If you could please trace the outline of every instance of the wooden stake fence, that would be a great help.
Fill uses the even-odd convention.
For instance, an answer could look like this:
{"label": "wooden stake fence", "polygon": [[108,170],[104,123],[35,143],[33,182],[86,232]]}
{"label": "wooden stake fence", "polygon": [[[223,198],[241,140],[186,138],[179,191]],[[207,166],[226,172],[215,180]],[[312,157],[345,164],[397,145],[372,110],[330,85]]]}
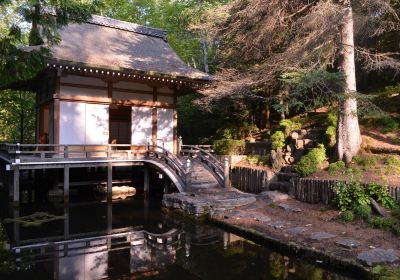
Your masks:
{"label": "wooden stake fence", "polygon": [[243,167],[236,167],[231,170],[231,176],[232,186],[244,192],[253,193],[259,193],[267,188],[268,182],[268,174],[266,170],[262,170]]}

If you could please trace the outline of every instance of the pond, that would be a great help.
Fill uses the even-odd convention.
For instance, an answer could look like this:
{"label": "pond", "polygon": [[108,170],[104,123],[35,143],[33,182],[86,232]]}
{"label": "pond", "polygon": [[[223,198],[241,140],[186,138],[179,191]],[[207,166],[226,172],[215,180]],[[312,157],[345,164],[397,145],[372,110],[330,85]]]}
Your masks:
{"label": "pond", "polygon": [[[14,251],[19,271],[7,276],[10,279],[168,279],[325,279],[356,279],[327,270],[292,256],[286,256],[233,234],[207,224],[195,223],[164,214],[161,210],[161,196],[144,199],[142,195],[137,195],[132,198],[114,201],[110,203],[94,198],[84,201],[74,201],[67,207],[57,202],[24,203],[18,210],[5,207],[1,209],[2,217],[7,216],[4,225]],[[36,217],[20,218],[40,212]]]}

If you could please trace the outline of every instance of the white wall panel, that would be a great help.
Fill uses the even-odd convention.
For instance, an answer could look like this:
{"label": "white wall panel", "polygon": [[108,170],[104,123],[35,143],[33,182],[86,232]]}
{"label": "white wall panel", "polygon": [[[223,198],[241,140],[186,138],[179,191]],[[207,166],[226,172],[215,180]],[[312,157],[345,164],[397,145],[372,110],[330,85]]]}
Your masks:
{"label": "white wall panel", "polygon": [[66,86],[61,86],[60,89],[60,95],[63,96],[81,96],[100,97],[108,97],[108,93],[107,90],[93,89],[85,88],[81,88]]}
{"label": "white wall panel", "polygon": [[113,91],[113,99],[130,100],[138,100],[147,101],[151,101],[153,100],[153,96],[152,93],[148,94],[142,94],[125,92]]}
{"label": "white wall panel", "polygon": [[85,144],[85,133],[86,125],[85,121],[86,115],[86,107],[84,103],[70,102],[60,101],[60,131],[59,135],[60,139],[60,144]]}
{"label": "white wall panel", "polygon": [[60,82],[63,83],[68,83],[84,85],[88,85],[103,86],[107,87],[107,83],[101,79],[100,78],[90,77],[86,77],[74,75],[67,75],[69,76],[62,77],[60,78]]}
{"label": "white wall panel", "polygon": [[174,110],[170,109],[159,108],[158,110],[157,108],[157,136],[158,142],[157,144],[161,146],[162,145],[162,141],[164,142],[164,146],[168,151],[173,152],[173,111]]}
{"label": "white wall panel", "polygon": [[149,138],[151,141],[152,133],[152,109],[147,107],[132,107],[132,137],[131,141],[132,145],[146,145],[146,138]]}
{"label": "white wall panel", "polygon": [[86,104],[86,144],[108,144],[109,134],[109,105],[93,104]]}
{"label": "white wall panel", "polygon": [[153,90],[153,88],[145,84],[133,82],[121,81],[113,84],[113,87],[118,88],[135,90],[149,91],[151,94]]}

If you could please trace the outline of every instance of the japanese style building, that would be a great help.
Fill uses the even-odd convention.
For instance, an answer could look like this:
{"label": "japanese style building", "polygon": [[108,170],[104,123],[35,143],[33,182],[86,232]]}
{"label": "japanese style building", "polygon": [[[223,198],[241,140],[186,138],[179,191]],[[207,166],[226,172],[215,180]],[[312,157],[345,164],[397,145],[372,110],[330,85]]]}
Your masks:
{"label": "japanese style building", "polygon": [[[199,87],[211,81],[211,76],[188,66],[174,53],[167,41],[165,31],[94,15],[88,22],[70,24],[59,31],[61,39],[60,43],[51,47],[46,69],[35,78],[27,83],[30,90],[37,91],[36,143],[28,144],[9,144],[5,143],[0,145],[0,175],[2,186],[9,186],[9,197],[18,205],[20,197],[20,173],[25,171],[63,169],[63,194],[65,203],[69,202],[70,169],[106,167],[107,197],[111,199],[113,180],[113,167],[128,166],[144,166],[144,192],[148,194],[149,188],[148,166],[165,175],[179,192],[190,191],[192,186],[201,188],[229,186],[229,167],[226,160],[222,163],[201,146],[178,145],[176,104],[178,96],[193,92]],[[192,180],[192,171],[201,174]],[[199,162],[192,164],[190,158]],[[58,175],[54,175],[56,181],[60,179]],[[57,181],[53,187],[59,186]]]}
{"label": "japanese style building", "polygon": [[141,148],[148,142],[155,146],[163,146],[170,152],[177,152],[177,122],[176,107],[177,97],[191,92],[200,85],[210,80],[209,75],[188,66],[174,53],[167,41],[165,31],[99,16],[93,16],[88,22],[70,24],[60,31],[61,43],[50,48],[52,57],[48,61],[48,69],[40,76],[37,97],[37,143],[42,144],[84,145],[127,144]]}

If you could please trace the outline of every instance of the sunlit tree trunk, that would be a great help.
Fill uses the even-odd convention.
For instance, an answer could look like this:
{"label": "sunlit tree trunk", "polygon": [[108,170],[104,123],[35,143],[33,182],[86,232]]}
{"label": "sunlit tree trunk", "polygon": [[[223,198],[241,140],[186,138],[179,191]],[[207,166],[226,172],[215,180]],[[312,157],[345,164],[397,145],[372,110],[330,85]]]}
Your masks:
{"label": "sunlit tree trunk", "polygon": [[343,160],[348,164],[359,151],[361,144],[361,136],[357,113],[357,101],[353,93],[357,91],[356,84],[355,64],[354,51],[354,41],[353,18],[352,7],[351,9],[350,1],[345,1],[345,8],[347,12],[342,26],[341,26],[342,50],[340,65],[345,77],[344,99],[340,102],[338,115],[337,138],[337,152],[339,160]]}

